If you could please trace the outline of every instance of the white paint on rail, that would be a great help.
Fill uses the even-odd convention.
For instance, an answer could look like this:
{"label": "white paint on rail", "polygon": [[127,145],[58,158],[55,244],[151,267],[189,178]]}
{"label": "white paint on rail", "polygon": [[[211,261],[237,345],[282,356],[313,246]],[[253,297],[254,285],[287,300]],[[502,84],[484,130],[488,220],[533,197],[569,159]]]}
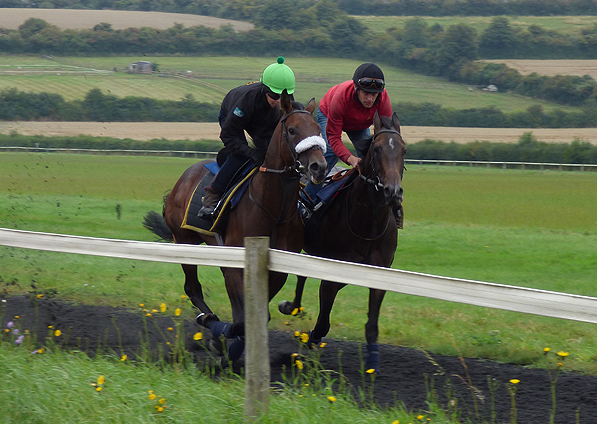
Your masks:
{"label": "white paint on rail", "polygon": [[[269,270],[276,271],[401,293],[479,306],[597,324],[597,298],[500,284],[438,276],[414,272],[376,267],[321,258],[276,250],[269,250]],[[244,268],[245,249],[238,247],[221,247],[171,244],[87,237],[34,232],[0,228],[0,245],[51,251],[161,262]]]}

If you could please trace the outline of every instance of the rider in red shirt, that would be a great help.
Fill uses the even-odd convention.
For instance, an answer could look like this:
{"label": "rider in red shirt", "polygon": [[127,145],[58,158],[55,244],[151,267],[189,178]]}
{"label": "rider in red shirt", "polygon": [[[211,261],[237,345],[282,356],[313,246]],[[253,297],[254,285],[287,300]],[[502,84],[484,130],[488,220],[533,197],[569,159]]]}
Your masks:
{"label": "rider in red shirt", "polygon": [[[321,101],[317,113],[317,119],[322,131],[322,135],[328,145],[325,155],[329,171],[333,168],[339,158],[348,165],[357,167],[367,154],[371,140],[370,127],[373,123],[373,118],[376,112],[381,116],[392,116],[393,111],[388,94],[385,88],[385,78],[381,69],[373,63],[364,63],[355,70],[352,80],[347,81],[330,88]],[[342,131],[346,133],[356,149],[357,156],[352,155],[342,141]],[[309,183],[304,191],[313,200],[322,186]],[[395,210],[395,215],[398,224],[401,228],[401,210]]]}

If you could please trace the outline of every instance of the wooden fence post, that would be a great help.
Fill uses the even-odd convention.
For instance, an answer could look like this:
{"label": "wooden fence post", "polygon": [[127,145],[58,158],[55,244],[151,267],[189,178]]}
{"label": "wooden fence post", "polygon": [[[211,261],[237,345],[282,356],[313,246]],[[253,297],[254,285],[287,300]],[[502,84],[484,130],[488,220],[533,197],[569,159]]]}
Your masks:
{"label": "wooden fence post", "polygon": [[245,241],[244,295],[245,299],[245,397],[244,414],[245,422],[251,422],[268,411],[271,374],[270,365],[268,331],[269,310],[268,306],[269,294],[268,276],[269,256],[269,245],[270,241],[268,237],[247,237]]}

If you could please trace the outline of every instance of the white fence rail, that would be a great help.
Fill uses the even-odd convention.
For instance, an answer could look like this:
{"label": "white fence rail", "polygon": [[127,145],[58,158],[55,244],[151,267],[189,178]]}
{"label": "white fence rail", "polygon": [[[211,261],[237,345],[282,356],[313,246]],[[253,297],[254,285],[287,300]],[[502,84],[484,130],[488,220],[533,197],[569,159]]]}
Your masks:
{"label": "white fence rail", "polygon": [[[400,270],[375,267],[286,252],[272,249],[269,253],[269,270],[334,281],[395,292],[479,306],[597,324],[597,298],[549,291],[431,275]],[[0,228],[0,245],[59,252],[151,261],[244,268],[245,249],[237,247],[218,247],[145,242],[42,233]]]}
{"label": "white fence rail", "polygon": [[[218,152],[196,151],[149,150],[127,149],[102,149],[68,148],[26,147],[4,147],[0,146],[0,151],[15,152],[38,152],[61,153],[88,154],[117,155],[154,156],[189,157],[200,158],[215,158]],[[523,162],[507,161],[470,161],[448,160],[418,159],[405,159],[405,164],[467,166],[472,167],[476,166],[491,167],[498,167],[504,169],[536,169],[543,170],[547,169],[564,170],[589,171],[597,172],[597,164],[574,164],[552,163]]]}

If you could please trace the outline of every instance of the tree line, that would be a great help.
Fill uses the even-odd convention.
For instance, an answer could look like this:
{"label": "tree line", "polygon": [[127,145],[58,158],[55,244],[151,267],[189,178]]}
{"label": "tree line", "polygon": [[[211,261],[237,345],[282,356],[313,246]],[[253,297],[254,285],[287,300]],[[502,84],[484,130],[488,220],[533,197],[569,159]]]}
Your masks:
{"label": "tree line", "polygon": [[[66,101],[59,93],[32,93],[11,89],[0,90],[0,120],[102,121],[115,122],[216,122],[219,111],[219,104],[197,102],[190,93],[179,101],[163,100],[131,96],[122,98],[104,93],[98,89],[92,89],[85,95],[83,100]],[[487,108],[474,108],[458,110],[443,107],[437,104],[395,103],[392,108],[399,113],[402,125],[425,126],[441,126],[503,128],[562,128],[597,127],[597,108],[588,107],[578,112],[567,112],[560,109],[547,112],[539,105],[529,107],[526,111],[506,113],[491,107]]]}
{"label": "tree line", "polygon": [[[407,159],[424,160],[519,162],[575,164],[597,164],[597,147],[587,142],[576,139],[569,143],[549,143],[538,141],[531,131],[523,134],[517,144],[506,143],[474,142],[463,144],[428,139],[408,144]],[[148,141],[142,141],[130,139],[119,139],[108,137],[95,137],[86,135],[51,137],[37,135],[29,136],[14,133],[7,135],[0,134],[0,146],[8,147],[51,148],[92,149],[109,150],[136,150],[217,152],[221,147],[221,141],[197,140],[175,140],[155,139]]]}

